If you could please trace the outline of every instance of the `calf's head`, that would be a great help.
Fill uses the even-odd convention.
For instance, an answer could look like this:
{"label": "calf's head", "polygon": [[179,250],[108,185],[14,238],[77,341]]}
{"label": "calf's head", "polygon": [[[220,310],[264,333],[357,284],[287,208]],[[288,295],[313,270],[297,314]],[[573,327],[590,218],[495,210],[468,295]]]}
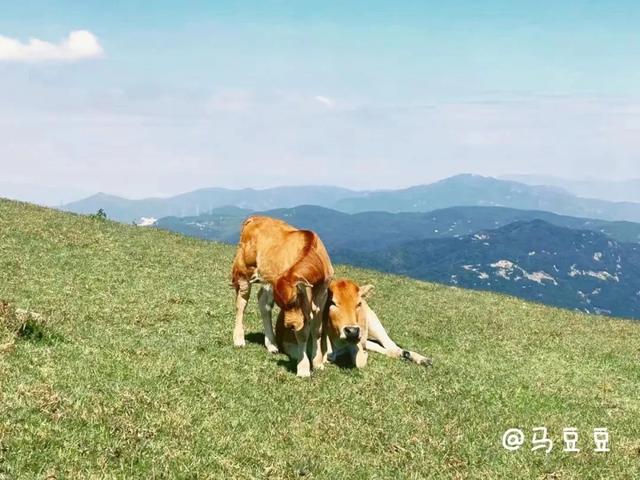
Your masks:
{"label": "calf's head", "polygon": [[359,286],[352,280],[335,280],[330,283],[327,304],[327,313],[325,317],[325,327],[332,342],[339,345],[365,343],[367,338],[367,327],[365,311],[362,307],[362,300],[367,297],[372,289],[372,285]]}

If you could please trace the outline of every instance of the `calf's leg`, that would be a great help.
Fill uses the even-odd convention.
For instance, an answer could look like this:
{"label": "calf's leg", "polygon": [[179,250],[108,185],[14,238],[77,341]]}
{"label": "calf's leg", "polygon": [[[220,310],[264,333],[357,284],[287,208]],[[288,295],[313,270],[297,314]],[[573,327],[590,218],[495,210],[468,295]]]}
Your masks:
{"label": "calf's leg", "polygon": [[417,364],[427,366],[432,365],[432,360],[418,353],[400,348],[388,335],[381,322],[375,313],[368,305],[364,304],[363,307],[366,308],[368,331],[366,346],[367,350],[378,352],[392,358],[402,358]]}
{"label": "calf's leg", "polygon": [[358,369],[363,368],[366,366],[368,358],[368,353],[366,349],[367,342],[361,342],[356,345],[351,347],[351,356],[352,362]]}
{"label": "calf's leg", "polygon": [[380,344],[374,341],[368,340],[367,339],[366,346],[367,351],[370,351],[380,353],[384,355],[388,355],[388,351]]}
{"label": "calf's leg", "polygon": [[[384,348],[385,352],[371,348],[371,350],[380,352],[394,358],[399,358],[402,354],[402,349],[390,338],[378,317],[365,301],[362,308],[365,308],[368,328],[367,340],[372,340],[379,343]],[[367,347],[369,350],[369,344],[373,342],[367,342]]]}

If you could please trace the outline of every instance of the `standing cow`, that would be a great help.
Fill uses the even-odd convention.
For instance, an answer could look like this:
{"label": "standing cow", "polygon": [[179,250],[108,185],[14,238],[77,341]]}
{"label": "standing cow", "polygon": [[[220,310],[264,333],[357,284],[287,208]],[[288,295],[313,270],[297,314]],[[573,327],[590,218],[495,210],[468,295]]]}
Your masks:
{"label": "standing cow", "polygon": [[297,346],[297,376],[310,377],[310,364],[307,348],[310,338],[312,364],[315,369],[322,369],[324,353],[321,344],[322,313],[326,302],[329,283],[334,273],[327,251],[316,233],[306,230],[299,230],[280,220],[261,216],[251,216],[244,222],[232,270],[232,283],[236,292],[236,317],[233,337],[235,346],[244,346],[244,313],[250,296],[252,283],[261,283],[261,289],[258,295],[259,306],[263,322],[266,348],[273,353],[278,351],[275,340],[271,315],[274,302],[281,308],[284,326],[294,332]]}

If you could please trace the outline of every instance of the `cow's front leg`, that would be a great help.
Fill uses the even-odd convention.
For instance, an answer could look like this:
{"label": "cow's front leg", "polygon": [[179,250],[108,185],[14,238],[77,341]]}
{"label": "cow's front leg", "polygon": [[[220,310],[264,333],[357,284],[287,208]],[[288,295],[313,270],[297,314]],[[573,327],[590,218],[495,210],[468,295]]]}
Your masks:
{"label": "cow's front leg", "polygon": [[258,300],[259,308],[263,322],[264,336],[264,342],[265,346],[270,353],[277,353],[278,351],[276,344],[273,328],[272,317],[272,313],[274,302],[273,292],[270,285],[263,285],[258,294]]}
{"label": "cow's front leg", "polygon": [[307,348],[310,330],[310,324],[306,321],[303,328],[295,331],[295,335],[297,343],[298,352],[297,375],[299,377],[310,377],[311,373],[310,362],[307,353]]}
{"label": "cow's front leg", "polygon": [[323,323],[322,313],[323,313],[327,297],[326,290],[315,298],[311,306],[311,346],[312,364],[314,369],[322,370],[326,361],[327,343],[327,339],[322,327]]}
{"label": "cow's front leg", "polygon": [[352,361],[354,365],[355,363],[356,368],[363,368],[366,366],[368,358],[368,353],[365,346],[366,345],[366,341],[362,342],[359,342],[356,346],[352,347],[351,351]]}
{"label": "cow's front leg", "polygon": [[323,365],[329,361],[333,361],[332,354],[332,345],[324,324],[323,324],[321,328],[321,343],[320,341],[321,349],[322,359]]}
{"label": "cow's front leg", "polygon": [[325,355],[326,348],[323,348],[322,335],[322,319],[320,315],[316,315],[312,318],[311,325],[311,355],[313,368],[320,370],[324,369]]}
{"label": "cow's front leg", "polygon": [[241,347],[245,346],[244,329],[243,323],[245,310],[249,300],[251,291],[251,284],[245,279],[240,279],[237,284],[236,289],[236,315],[233,336],[234,346]]}

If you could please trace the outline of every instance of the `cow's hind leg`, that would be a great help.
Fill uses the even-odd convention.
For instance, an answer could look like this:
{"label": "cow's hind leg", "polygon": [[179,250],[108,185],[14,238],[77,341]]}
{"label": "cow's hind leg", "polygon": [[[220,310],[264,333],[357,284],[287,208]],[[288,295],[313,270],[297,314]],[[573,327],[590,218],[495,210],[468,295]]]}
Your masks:
{"label": "cow's hind leg", "polygon": [[233,334],[233,339],[235,347],[240,347],[245,346],[244,329],[244,314],[250,297],[251,289],[251,285],[247,279],[238,279],[236,286],[236,313],[235,326]]}
{"label": "cow's hind leg", "polygon": [[[376,314],[364,301],[363,304],[363,308],[365,308],[366,314],[368,331],[367,334],[368,340],[372,340],[379,343],[386,352],[381,352],[373,346],[372,350],[384,353],[388,356],[396,359],[402,355],[402,349],[390,338]],[[369,342],[367,342],[367,348],[369,348]]]}
{"label": "cow's hind leg", "polygon": [[375,341],[367,340],[366,344],[366,348],[368,352],[369,351],[380,353],[384,355],[390,356],[388,350],[383,347],[383,346],[376,342]]}
{"label": "cow's hind leg", "polygon": [[272,317],[272,313],[274,302],[273,292],[270,285],[263,285],[258,293],[258,303],[263,323],[264,333],[264,342],[265,346],[270,353],[277,353],[278,351],[276,344],[273,328]]}
{"label": "cow's hind leg", "polygon": [[367,318],[368,332],[368,339],[366,343],[367,350],[378,352],[386,355],[392,358],[401,358],[420,365],[428,366],[432,366],[432,360],[418,353],[400,348],[389,336],[375,312],[365,305]]}

